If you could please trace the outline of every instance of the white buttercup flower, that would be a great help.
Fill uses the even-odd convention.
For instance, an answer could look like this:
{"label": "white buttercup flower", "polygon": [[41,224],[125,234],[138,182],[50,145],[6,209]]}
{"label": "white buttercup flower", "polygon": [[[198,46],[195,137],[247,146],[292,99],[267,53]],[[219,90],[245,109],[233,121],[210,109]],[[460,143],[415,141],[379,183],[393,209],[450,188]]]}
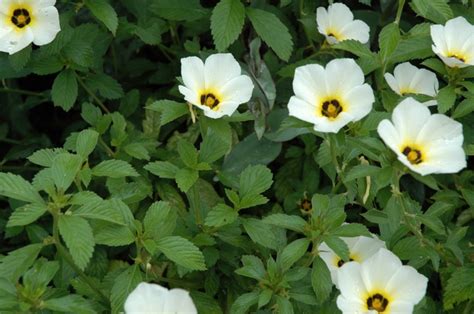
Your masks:
{"label": "white buttercup flower", "polygon": [[35,45],[44,45],[52,42],[60,30],[59,17],[58,10],[54,7],[56,0],[0,0],[0,51],[13,54],[23,49],[33,42]]}
{"label": "white buttercup flower", "polygon": [[414,305],[421,301],[426,292],[428,279],[419,273],[412,266],[404,266],[396,255],[385,249],[380,249],[377,253],[362,263],[350,262],[343,265],[338,274],[339,289],[341,293],[337,299],[337,307],[345,314],[374,314],[378,313],[389,314],[407,314],[412,313]]}
{"label": "white buttercup flower", "polygon": [[173,289],[169,290],[159,285],[142,282],[130,293],[125,302],[124,309],[126,314],[169,314],[173,313],[182,314],[197,314],[197,310],[188,292],[182,289]]}
{"label": "white buttercup flower", "polygon": [[[376,253],[381,248],[386,248],[385,243],[377,238],[373,237],[360,236],[358,237],[347,238],[343,237],[341,239],[348,245],[350,261],[354,261],[360,263],[362,263]],[[330,270],[332,282],[337,286],[338,282],[337,275],[340,268],[344,265],[344,261],[324,242],[318,247],[319,254]]]}
{"label": "white buttercup flower", "polygon": [[431,37],[433,41],[432,49],[444,63],[450,67],[456,67],[463,68],[474,64],[474,26],[467,21],[464,17],[460,16],[446,22],[446,26],[440,25],[431,25]]}
{"label": "white buttercup flower", "polygon": [[366,23],[360,20],[354,20],[354,16],[348,7],[342,3],[335,3],[330,5],[327,10],[323,7],[318,7],[317,10],[316,19],[318,27],[318,31],[325,36],[328,43],[333,44],[337,43],[341,41],[351,39],[359,41],[363,43],[367,43],[369,39],[369,34],[370,28]]}
{"label": "white buttercup flower", "polygon": [[[419,94],[434,97],[437,95],[439,88],[439,83],[435,73],[425,69],[420,69],[407,62],[399,64],[395,67],[393,75],[389,73],[384,74],[385,79],[392,90],[399,95],[403,96],[407,94]],[[436,105],[435,99],[424,103],[427,106]]]}
{"label": "white buttercup flower", "polygon": [[225,115],[232,115],[240,104],[248,102],[250,100],[254,86],[251,79],[245,75],[241,75],[241,67],[232,54],[227,53],[210,55],[204,62],[198,57],[189,57],[181,59],[181,74],[184,85],[179,86],[179,92],[185,96],[185,100],[203,110],[205,115],[211,118],[219,118]]}
{"label": "white buttercup flower", "polygon": [[400,161],[412,170],[422,175],[437,173],[456,173],[466,166],[466,161],[465,154],[462,147],[463,141],[462,124],[442,114],[431,114],[427,107],[412,98],[407,98],[397,105],[392,114],[392,122],[386,119],[380,122],[378,129],[378,133],[388,147],[396,153]]}
{"label": "white buttercup flower", "polygon": [[315,131],[336,133],[344,126],[350,122],[357,121],[363,118],[371,111],[374,100],[373,91],[369,84],[364,83],[364,75],[360,67],[356,64],[354,59],[335,59],[329,62],[324,69],[321,65],[313,64],[298,67],[295,72],[295,76],[293,82],[293,88],[295,95],[290,98],[288,106],[289,114],[301,120],[313,123]]}

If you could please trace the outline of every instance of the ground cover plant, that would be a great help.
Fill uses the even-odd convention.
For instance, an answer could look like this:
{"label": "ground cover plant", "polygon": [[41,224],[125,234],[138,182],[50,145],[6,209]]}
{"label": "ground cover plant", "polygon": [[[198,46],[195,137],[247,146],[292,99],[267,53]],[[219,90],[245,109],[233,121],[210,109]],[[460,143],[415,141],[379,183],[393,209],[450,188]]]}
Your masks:
{"label": "ground cover plant", "polygon": [[474,174],[471,169],[474,147],[474,2],[465,0],[384,0],[378,1],[242,0],[0,0],[0,313],[472,313],[474,309]]}

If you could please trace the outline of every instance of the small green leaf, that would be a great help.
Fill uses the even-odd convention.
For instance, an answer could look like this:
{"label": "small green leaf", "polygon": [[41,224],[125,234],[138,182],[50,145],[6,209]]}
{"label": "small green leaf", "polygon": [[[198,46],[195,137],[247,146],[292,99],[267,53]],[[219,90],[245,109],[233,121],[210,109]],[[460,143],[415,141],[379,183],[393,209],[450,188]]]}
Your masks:
{"label": "small green leaf", "polygon": [[80,207],[76,210],[74,210],[73,215],[84,218],[91,219],[106,221],[116,224],[121,225],[125,225],[123,216],[120,211],[115,208],[112,203],[108,201],[104,201],[100,198],[96,200],[91,200],[87,202]]}
{"label": "small green leaf", "polygon": [[149,236],[157,240],[164,237],[169,236],[172,234],[176,226],[177,215],[176,210],[172,208],[168,202],[160,201],[161,202],[156,202],[151,205],[148,210],[143,221],[145,233],[144,234],[145,236]]}
{"label": "small green leaf", "polygon": [[218,228],[232,223],[238,218],[238,212],[232,208],[224,204],[218,204],[210,210],[205,220],[205,226],[216,227]]}
{"label": "small green leaf", "polygon": [[185,193],[194,185],[198,179],[199,175],[198,171],[186,168],[184,168],[179,170],[176,174],[176,182],[178,186],[179,189]]}
{"label": "small green leaf", "polygon": [[251,195],[260,194],[264,192],[269,189],[273,182],[273,176],[270,170],[266,166],[260,165],[256,165],[247,167],[240,175],[240,181],[239,190],[241,197],[247,195]]}
{"label": "small green leaf", "polygon": [[218,51],[224,51],[237,39],[242,30],[245,20],[245,8],[240,0],[222,0],[214,7],[211,18],[211,30],[215,45]]}
{"label": "small green leaf", "polygon": [[380,51],[379,53],[383,61],[387,60],[396,48],[400,39],[400,32],[399,27],[397,23],[390,23],[384,27],[381,31],[379,35],[379,43]]}
{"label": "small green leaf", "polygon": [[51,92],[54,105],[63,108],[64,111],[69,111],[73,106],[77,98],[78,94],[78,86],[74,70],[70,69],[66,69],[59,74],[54,81]]}
{"label": "small green leaf", "polygon": [[376,58],[376,54],[372,52],[369,48],[360,42],[355,40],[345,40],[343,41],[338,43],[332,46],[334,49],[338,49],[342,50],[347,51],[359,57],[365,57],[372,58],[372,59]]}
{"label": "small green leaf", "polygon": [[185,140],[182,140],[178,142],[178,147],[177,145],[179,155],[181,159],[187,166],[191,168],[195,168],[198,163],[198,152],[194,145],[189,142]]}
{"label": "small green leaf", "polygon": [[0,173],[0,195],[10,198],[33,203],[44,203],[43,199],[32,185],[27,181],[20,176],[14,174],[8,173]]}
{"label": "small green leaf", "polygon": [[341,258],[345,261],[349,261],[349,250],[347,244],[337,236],[325,236],[324,238],[324,242]]}
{"label": "small green leaf", "polygon": [[454,106],[456,100],[456,96],[455,89],[453,86],[447,86],[439,90],[439,92],[437,96],[438,104],[438,109],[440,113],[445,113],[449,110]]}
{"label": "small green leaf", "polygon": [[447,20],[452,19],[454,15],[450,7],[445,0],[414,0],[410,2],[410,5],[417,14],[422,16],[436,23],[444,24]]}
{"label": "small green leaf", "polygon": [[123,97],[124,93],[121,85],[113,78],[105,74],[101,73],[90,75],[87,79],[86,83],[93,89],[98,91],[104,98],[109,99],[117,99]]}
{"label": "small green leaf", "polygon": [[303,233],[306,225],[307,225],[306,221],[302,218],[298,216],[294,215],[278,214],[274,214],[264,218],[263,221],[268,224],[302,233]]}
{"label": "small green leaf", "polygon": [[311,275],[311,281],[313,289],[319,301],[323,302],[327,300],[332,290],[332,282],[330,272],[327,266],[323,260],[318,256],[313,263]]}
{"label": "small green leaf", "polygon": [[16,282],[28,269],[35,261],[39,253],[43,247],[42,243],[38,244],[31,244],[20,248],[14,251],[9,252],[8,256],[4,257],[0,260],[0,278],[2,277],[6,278],[12,282]]}
{"label": "small green leaf", "polygon": [[21,226],[27,225],[32,223],[42,216],[42,215],[48,211],[48,207],[43,203],[32,203],[16,208],[10,217],[7,224],[7,227]]}
{"label": "small green leaf", "polygon": [[88,222],[83,218],[75,216],[61,215],[59,218],[58,225],[60,233],[65,242],[74,261],[79,268],[83,270],[88,264],[94,250],[94,239],[92,230]]}
{"label": "small green leaf", "polygon": [[307,252],[310,242],[308,239],[304,238],[303,239],[299,239],[292,242],[285,247],[282,252],[278,257],[277,262],[279,261],[283,271],[290,269],[293,265],[295,263]]}
{"label": "small green leaf", "polygon": [[352,168],[351,168],[347,174],[344,178],[344,182],[349,182],[356,179],[374,175],[380,172],[381,169],[379,167],[371,165],[357,165]]}
{"label": "small green leaf", "polygon": [[93,168],[92,169],[92,174],[95,176],[101,176],[113,178],[120,178],[124,177],[129,176],[135,177],[139,175],[133,167],[128,163],[122,160],[105,160]]}
{"label": "small green leaf", "polygon": [[138,264],[134,264],[136,265],[130,266],[116,277],[113,281],[113,285],[111,289],[110,296],[110,300],[113,314],[117,314],[123,312],[123,306],[127,297],[137,286],[143,280],[143,276],[140,270],[140,266]]}
{"label": "small green leaf", "polygon": [[202,18],[207,15],[207,10],[203,8],[198,0],[156,0],[151,4],[151,9],[154,13],[163,18],[168,20],[177,21],[193,21]]}
{"label": "small green leaf", "polygon": [[166,161],[154,161],[156,162],[151,162],[145,166],[144,167],[146,170],[155,175],[162,178],[173,179],[175,178],[177,173],[179,169],[178,167],[171,163]]}
{"label": "small green leaf", "polygon": [[118,25],[118,18],[114,8],[105,0],[85,0],[86,5],[95,17],[103,23],[115,36]]}
{"label": "small green leaf", "polygon": [[54,183],[59,190],[66,191],[72,183],[81,167],[82,163],[82,159],[79,155],[75,155],[68,153],[63,153],[58,155],[54,159],[53,164],[51,168],[51,172]]}
{"label": "small green leaf", "polygon": [[253,218],[250,218],[243,220],[243,225],[245,230],[253,242],[257,243],[265,247],[277,250],[280,245],[277,235],[276,235],[273,227],[267,224],[260,220]]}
{"label": "small green leaf", "polygon": [[210,164],[216,161],[225,155],[229,151],[230,147],[230,143],[226,143],[222,138],[211,129],[209,129],[201,144],[200,148],[199,157],[199,161],[208,163]]}
{"label": "small green leaf", "polygon": [[336,236],[343,237],[352,237],[363,236],[372,237],[372,235],[369,231],[366,226],[358,223],[353,223],[349,224],[345,224],[340,226],[332,231],[331,234]]}
{"label": "small green leaf", "polygon": [[156,111],[161,113],[161,117],[160,120],[162,125],[169,123],[188,113],[189,113],[189,108],[187,104],[173,101],[169,100],[161,100],[154,102],[145,108],[151,110]]}
{"label": "small green leaf", "polygon": [[75,294],[72,294],[58,298],[48,299],[42,303],[44,308],[57,312],[71,312],[84,314],[88,313],[92,314],[97,313],[96,309],[93,302]]}
{"label": "small green leaf", "polygon": [[191,270],[205,270],[206,268],[203,254],[201,252],[193,243],[186,239],[179,236],[169,236],[161,239],[156,242],[158,249],[164,253],[166,257],[174,262],[179,265],[187,268]]}
{"label": "small green leaf", "polygon": [[85,159],[92,153],[96,146],[98,141],[99,133],[91,129],[87,129],[80,132],[77,137],[76,144],[76,152]]}

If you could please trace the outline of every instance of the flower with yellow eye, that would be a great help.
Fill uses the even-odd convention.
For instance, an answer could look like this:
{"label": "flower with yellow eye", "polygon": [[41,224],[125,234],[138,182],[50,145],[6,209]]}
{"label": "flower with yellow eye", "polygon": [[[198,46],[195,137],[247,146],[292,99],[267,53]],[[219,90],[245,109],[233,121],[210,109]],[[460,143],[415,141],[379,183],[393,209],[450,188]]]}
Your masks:
{"label": "flower with yellow eye", "polygon": [[216,119],[226,115],[232,115],[237,109],[240,104],[248,102],[251,98],[254,85],[249,77],[241,74],[241,68],[239,64],[231,54],[227,53],[210,55],[204,62],[199,57],[189,57],[181,59],[181,74],[184,85],[179,85],[179,91],[184,96],[185,100],[203,110],[204,114],[208,117]]}
{"label": "flower with yellow eye", "polygon": [[433,41],[432,49],[445,64],[450,67],[454,67],[463,68],[474,64],[474,25],[470,24],[465,18],[460,16],[446,22],[446,26],[440,25],[431,25],[431,37]]}
{"label": "flower with yellow eye", "polygon": [[[373,255],[380,249],[386,247],[384,242],[375,237],[358,236],[360,237],[345,238],[345,237],[340,238],[348,245],[350,261],[354,261],[360,263],[362,263]],[[344,265],[344,261],[331,249],[323,242],[318,249],[320,256],[326,264],[330,271],[332,281],[337,287],[338,283],[337,275],[340,268]]]}
{"label": "flower with yellow eye", "polygon": [[289,115],[310,123],[314,124],[314,130],[321,132],[337,133],[341,128],[350,122],[361,120],[364,117],[371,111],[374,100],[374,96],[372,88],[368,84],[364,83],[364,75],[360,67],[356,64],[354,60],[345,58],[346,59],[335,59],[329,62],[324,69],[321,65],[313,64],[306,65],[296,68],[293,84],[293,88],[295,95],[290,98],[288,105]]}
{"label": "flower with yellow eye", "polygon": [[[386,72],[384,76],[386,81],[392,90],[399,95],[403,96],[407,94],[419,94],[436,97],[439,87],[439,83],[435,74],[435,73],[425,69],[420,69],[407,62],[399,64],[395,67],[393,75]],[[438,104],[435,100],[431,100],[423,104],[429,106]]]}
{"label": "flower with yellow eye", "polygon": [[0,51],[13,54],[23,49],[33,42],[35,45],[45,45],[53,41],[60,29],[58,10],[54,7],[56,0],[2,0],[0,3]]}
{"label": "flower with yellow eye", "polygon": [[422,175],[426,175],[436,173],[455,173],[466,167],[466,160],[464,151],[462,147],[463,141],[462,124],[442,114],[431,114],[427,107],[412,98],[407,98],[397,105],[392,114],[392,122],[386,119],[380,122],[378,126],[378,133],[387,146],[396,153],[399,160],[410,169]]}
{"label": "flower with yellow eye", "polygon": [[328,43],[332,45],[341,41],[350,39],[359,41],[364,44],[368,42],[370,28],[366,23],[360,20],[354,20],[354,16],[348,7],[342,3],[334,3],[329,6],[327,10],[323,7],[317,8],[316,20],[318,27],[318,31],[325,36]]}
{"label": "flower with yellow eye", "polygon": [[382,248],[374,255],[362,263],[350,262],[343,265],[340,269],[338,275],[338,287],[341,293],[337,299],[337,305],[343,314],[374,314],[378,313],[391,314],[412,313],[415,305],[424,297],[427,287],[428,279],[419,273],[412,266],[404,266],[396,255],[386,249]]}

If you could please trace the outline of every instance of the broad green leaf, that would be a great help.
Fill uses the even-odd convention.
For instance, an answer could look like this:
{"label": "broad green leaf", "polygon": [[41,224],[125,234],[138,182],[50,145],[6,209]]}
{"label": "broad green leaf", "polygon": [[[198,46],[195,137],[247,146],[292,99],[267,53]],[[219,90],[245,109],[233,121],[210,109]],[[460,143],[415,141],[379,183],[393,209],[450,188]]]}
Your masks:
{"label": "broad green leaf", "polygon": [[474,294],[474,267],[462,267],[457,269],[456,269],[447,282],[444,292],[444,296],[443,300],[444,308],[447,310],[453,309],[455,304],[460,303],[466,300],[471,299]]}
{"label": "broad green leaf", "polygon": [[383,61],[387,60],[390,55],[391,55],[396,48],[400,39],[400,32],[399,27],[397,23],[390,23],[383,28],[379,35],[379,39],[380,55]]}
{"label": "broad green leaf", "polygon": [[144,232],[145,236],[149,236],[157,240],[164,237],[169,236],[172,234],[176,226],[177,214],[175,209],[171,207],[169,203],[162,201],[156,202],[151,205],[148,210],[143,221],[145,233]]}
{"label": "broad green leaf", "polygon": [[114,8],[105,0],[85,0],[86,5],[95,17],[99,20],[115,35],[118,25],[118,18]]}
{"label": "broad green leaf", "polygon": [[199,0],[157,0],[152,3],[151,8],[152,11],[159,16],[165,19],[175,21],[193,21],[202,18],[206,16],[208,11],[201,6]]}
{"label": "broad green leaf", "polygon": [[449,110],[454,106],[456,100],[456,96],[455,89],[453,86],[447,86],[439,90],[439,92],[437,96],[438,105],[438,109],[440,113],[445,113]]}
{"label": "broad green leaf", "polygon": [[79,155],[75,155],[68,153],[63,153],[55,156],[51,170],[52,178],[56,187],[62,191],[66,191],[72,183],[81,167],[82,163],[82,159]]}
{"label": "broad green leaf", "polygon": [[94,306],[93,302],[81,296],[74,294],[57,298],[49,299],[43,302],[42,304],[45,309],[47,309],[58,312],[72,312],[80,314],[84,314],[88,313],[92,314],[97,313],[96,309]]}
{"label": "broad green leaf", "polygon": [[369,231],[366,226],[358,223],[352,223],[350,224],[345,224],[340,226],[332,231],[331,234],[341,237],[354,237],[361,236],[372,237],[372,235]]}
{"label": "broad green leaf", "polygon": [[155,175],[160,177],[161,178],[174,179],[179,169],[178,167],[171,163],[166,161],[154,161],[156,162],[151,162],[144,167],[145,169]]}
{"label": "broad green leaf", "polygon": [[243,225],[245,230],[253,242],[257,243],[265,247],[277,250],[280,245],[277,236],[274,231],[272,226],[266,224],[260,220],[253,218],[248,218],[243,221]]}
{"label": "broad green leaf", "polygon": [[344,178],[344,182],[349,182],[356,179],[368,176],[372,176],[376,174],[381,170],[379,167],[371,165],[357,165],[350,169],[346,176]]}
{"label": "broad green leaf", "polygon": [[80,132],[77,137],[76,144],[76,152],[85,159],[92,153],[96,146],[98,141],[99,133],[91,129],[87,129]]}
{"label": "broad green leaf", "polygon": [[313,289],[317,297],[319,302],[323,302],[327,300],[332,290],[332,282],[330,272],[327,266],[323,260],[318,256],[313,263],[311,275],[311,281]]}
{"label": "broad green leaf", "polygon": [[246,12],[256,32],[261,38],[277,55],[281,59],[288,62],[293,50],[293,41],[287,27],[279,20],[277,16],[272,13],[259,9],[251,8],[247,8]]}
{"label": "broad green leaf", "polygon": [[210,164],[216,161],[225,155],[229,151],[230,147],[230,143],[226,143],[222,138],[211,129],[209,129],[201,144],[200,148],[199,157],[199,161],[208,163]]}
{"label": "broad green leaf", "polygon": [[162,125],[169,123],[189,113],[189,108],[187,104],[173,101],[169,100],[161,100],[154,102],[145,108],[151,110],[156,111],[161,113],[160,120]]}
{"label": "broad green leaf", "polygon": [[243,294],[238,297],[234,302],[231,307],[230,312],[232,314],[244,314],[249,312],[250,307],[258,302],[259,295],[259,291],[254,291],[252,292]]}
{"label": "broad green leaf", "polygon": [[150,160],[150,155],[147,149],[145,144],[136,142],[137,143],[130,143],[123,147],[124,151],[129,155],[137,159],[142,160]]}
{"label": "broad green leaf", "polygon": [[140,175],[136,171],[130,164],[125,161],[121,160],[105,160],[93,168],[92,169],[92,174],[95,176],[101,176],[113,178],[120,178],[124,177],[129,176],[135,177]]}
{"label": "broad green leaf", "polygon": [[11,252],[5,257],[1,259],[0,264],[0,277],[6,278],[12,282],[16,282],[28,269],[35,261],[39,253],[43,247],[42,243],[37,244],[31,244],[20,248],[16,250]]}
{"label": "broad green leaf", "polygon": [[30,224],[34,222],[45,213],[49,210],[45,203],[32,203],[16,208],[10,217],[7,224],[8,227],[18,226],[22,226]]}
{"label": "broad green leaf", "polygon": [[349,261],[349,250],[347,244],[337,236],[325,236],[324,238],[324,242],[341,258],[345,261]]}
{"label": "broad green leaf", "polygon": [[123,312],[123,306],[127,297],[137,286],[143,279],[143,275],[140,270],[140,266],[138,264],[134,264],[136,265],[130,266],[114,279],[112,288],[111,289],[110,300],[112,308],[112,313],[117,314]]}
{"label": "broad green leaf", "polygon": [[60,148],[54,148],[50,149],[42,149],[35,152],[30,156],[28,158],[29,161],[35,164],[45,167],[51,167],[53,164],[54,158],[59,154],[68,152],[67,151],[67,150]]}
{"label": "broad green leaf", "polygon": [[222,0],[213,8],[211,19],[211,30],[215,45],[218,51],[224,51],[237,39],[242,30],[245,20],[245,8],[240,0]]}
{"label": "broad green leaf", "polygon": [[453,13],[450,7],[445,0],[411,0],[410,5],[417,14],[422,16],[436,23],[443,24],[448,20],[454,17]]}
{"label": "broad green leaf", "polygon": [[78,85],[75,74],[74,70],[70,69],[66,69],[59,74],[54,81],[51,92],[52,98],[54,105],[63,108],[64,111],[69,111],[73,106],[77,98],[78,94]]}
{"label": "broad green leaf", "polygon": [[247,194],[241,198],[239,203],[238,204],[239,210],[265,204],[270,200],[268,198],[262,195],[258,194]]}
{"label": "broad green leaf", "polygon": [[20,176],[14,174],[8,173],[0,173],[0,195],[10,198],[33,203],[45,203],[41,197],[34,187],[27,181]]}
{"label": "broad green leaf", "polygon": [[179,236],[169,236],[161,239],[156,242],[157,248],[164,253],[164,255],[172,261],[179,265],[187,268],[191,270],[205,270],[206,268],[204,257],[202,253],[193,243],[186,239]]}
{"label": "broad green leaf", "polygon": [[425,35],[410,35],[402,37],[397,46],[389,58],[390,63],[400,63],[405,61],[423,59],[434,55],[431,47],[432,45],[432,41],[429,33]]}
{"label": "broad green leaf", "polygon": [[107,221],[112,223],[121,225],[125,225],[125,223],[122,214],[118,210],[114,208],[110,202],[104,201],[101,199],[96,200],[91,200],[84,204],[76,210],[73,211],[73,215],[76,216],[88,219],[93,219]]}
{"label": "broad green leaf", "polygon": [[299,239],[292,242],[286,246],[278,257],[280,258],[276,261],[279,261],[283,271],[290,269],[293,265],[295,263],[307,252],[310,242],[308,239],[304,238],[303,239]]}
{"label": "broad green leaf", "polygon": [[[98,90],[101,95],[105,98],[110,99],[117,99],[123,97],[124,93],[122,88],[120,84],[112,77],[102,73],[98,73],[96,74],[90,75],[87,79],[86,83],[94,90]],[[94,1],[96,0],[89,0]]]}
{"label": "broad green leaf", "polygon": [[210,210],[205,220],[205,226],[216,227],[218,228],[232,223],[238,218],[238,212],[234,209],[224,204],[218,204]]}
{"label": "broad green leaf", "polygon": [[94,238],[92,230],[88,222],[84,219],[80,217],[67,215],[60,215],[58,223],[59,231],[66,244],[73,259],[77,266],[81,269],[85,269],[91,258],[94,250]]}
{"label": "broad green leaf", "polygon": [[263,219],[264,222],[275,226],[298,232],[303,233],[307,224],[305,220],[300,217],[295,215],[279,214],[273,214],[268,216]]}
{"label": "broad green leaf", "polygon": [[456,108],[452,116],[453,119],[458,119],[460,118],[468,115],[474,111],[474,97],[470,97],[472,98],[467,98],[462,101]]}
{"label": "broad green leaf", "polygon": [[264,192],[269,189],[273,182],[273,176],[271,171],[266,166],[260,165],[253,166],[249,166],[241,173],[240,178],[239,192],[242,197],[246,195],[251,195],[260,194]]}
{"label": "broad green leaf", "polygon": [[237,274],[258,280],[260,280],[264,278],[265,274],[266,273],[265,268],[262,262],[258,257],[251,255],[243,255],[242,258],[243,267],[240,268],[235,271]]}
{"label": "broad green leaf", "polygon": [[332,46],[334,49],[338,49],[342,50],[347,51],[359,57],[361,57],[376,58],[376,54],[372,52],[369,48],[360,42],[355,40],[345,40],[343,41],[338,43]]}
{"label": "broad green leaf", "polygon": [[177,171],[176,176],[176,182],[180,190],[185,193],[195,184],[199,177],[199,174],[197,170],[187,169],[189,168],[184,168]]}
{"label": "broad green leaf", "polygon": [[11,66],[17,71],[21,71],[27,65],[30,60],[32,49],[32,44],[28,45],[28,46],[16,53],[8,56]]}
{"label": "broad green leaf", "polygon": [[107,223],[109,224],[101,224],[96,227],[94,231],[94,238],[96,243],[114,247],[117,246],[125,246],[130,244],[135,241],[135,236],[132,232],[129,227],[117,225],[118,224]]}
{"label": "broad green leaf", "polygon": [[446,232],[445,227],[442,221],[437,217],[436,217],[429,215],[420,215],[416,217],[426,226],[438,234],[442,235],[446,235]]}
{"label": "broad green leaf", "polygon": [[177,145],[179,155],[184,164],[191,168],[195,168],[197,166],[198,162],[198,152],[194,145],[189,142],[185,140],[182,140],[178,142],[178,147]]}

